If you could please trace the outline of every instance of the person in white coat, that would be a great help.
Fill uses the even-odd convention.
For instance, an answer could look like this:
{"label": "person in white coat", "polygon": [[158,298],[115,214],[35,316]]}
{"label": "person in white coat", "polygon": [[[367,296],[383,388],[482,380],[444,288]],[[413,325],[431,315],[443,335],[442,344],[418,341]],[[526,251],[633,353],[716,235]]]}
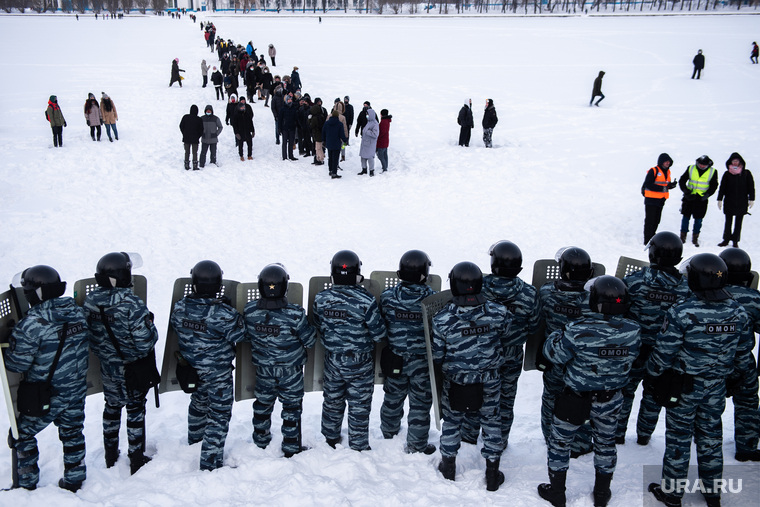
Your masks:
{"label": "person in white coat", "polygon": [[367,123],[363,130],[360,150],[360,154],[362,171],[357,174],[361,175],[366,174],[369,167],[369,176],[374,176],[374,161],[376,150],[377,141],[379,134],[379,124],[376,117],[376,113],[371,108],[367,110]]}

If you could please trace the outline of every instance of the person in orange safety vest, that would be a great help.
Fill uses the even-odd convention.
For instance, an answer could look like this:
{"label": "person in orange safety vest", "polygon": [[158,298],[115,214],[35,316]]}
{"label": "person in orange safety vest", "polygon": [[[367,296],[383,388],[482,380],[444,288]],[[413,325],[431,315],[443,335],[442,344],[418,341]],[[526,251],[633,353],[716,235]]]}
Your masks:
{"label": "person in orange safety vest", "polygon": [[661,218],[662,210],[666,201],[669,197],[669,190],[674,188],[678,185],[675,180],[671,181],[670,167],[672,166],[673,162],[672,158],[666,153],[661,153],[658,158],[657,166],[650,168],[646,176],[642,189],[642,193],[645,198],[644,244],[648,244],[649,240],[655,235]]}

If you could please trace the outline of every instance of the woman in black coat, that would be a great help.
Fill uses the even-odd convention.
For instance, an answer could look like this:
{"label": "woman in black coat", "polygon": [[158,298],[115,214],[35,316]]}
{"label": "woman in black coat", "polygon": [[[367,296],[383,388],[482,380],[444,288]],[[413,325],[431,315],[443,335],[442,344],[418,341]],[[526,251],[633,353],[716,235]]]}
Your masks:
{"label": "woman in black coat", "polygon": [[728,246],[729,240],[733,242],[733,247],[737,247],[740,240],[743,217],[754,204],[755,195],[754,180],[750,171],[745,168],[746,164],[740,154],[733,152],[726,162],[727,170],[722,177],[718,194],[718,207],[723,209],[725,216],[725,222],[723,240],[718,246],[723,247]]}
{"label": "woman in black coat", "polygon": [[179,59],[175,58],[172,63],[170,84],[169,87],[171,87],[174,82],[178,82],[180,87],[182,87],[182,79],[179,73],[181,72],[185,72],[184,70],[179,68],[178,65]]}
{"label": "woman in black coat", "polygon": [[468,148],[471,137],[471,131],[474,126],[474,121],[471,106],[471,99],[467,99],[459,112],[457,121],[460,126],[459,146],[464,146]]}

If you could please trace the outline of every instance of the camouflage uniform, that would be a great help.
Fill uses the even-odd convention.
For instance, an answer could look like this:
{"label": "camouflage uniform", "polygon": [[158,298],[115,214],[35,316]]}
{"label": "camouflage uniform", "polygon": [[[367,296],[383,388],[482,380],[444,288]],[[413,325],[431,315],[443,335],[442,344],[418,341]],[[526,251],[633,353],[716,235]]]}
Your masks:
{"label": "camouflage uniform", "polygon": [[[631,370],[628,383],[623,391],[624,402],[619,417],[616,439],[624,439],[636,392],[644,376],[646,362],[655,344],[655,340],[661,327],[665,313],[676,301],[688,297],[691,293],[685,278],[673,268],[646,267],[625,277],[624,281],[628,287],[631,302],[628,317],[638,322],[641,326],[642,344],[641,351]],[[642,392],[637,427],[638,436],[650,437],[656,427],[661,407],[655,401],[650,392]]]}
{"label": "camouflage uniform", "polygon": [[[760,433],[760,412],[758,412],[758,378],[757,371],[747,371],[741,372],[735,371],[729,378],[729,385],[735,386],[733,390],[735,441],[737,453],[742,452],[751,452],[757,450]],[[757,290],[742,286],[730,285],[725,288],[731,293],[735,300],[743,306],[750,319],[750,326],[747,339],[751,340],[751,350],[754,351],[755,343],[754,333],[760,333],[760,294]],[[751,361],[756,362],[754,355]]]}
{"label": "camouflage uniform", "polygon": [[[127,392],[124,374],[124,362],[128,363],[144,357],[153,349],[158,339],[158,333],[153,322],[153,317],[141,299],[135,295],[131,288],[99,288],[87,295],[84,304],[91,332],[90,339],[90,347],[100,360],[105,402],[103,417],[103,435],[105,447],[118,449],[122,407],[127,406],[127,433],[130,455],[144,451],[145,439],[145,404],[146,392]],[[119,355],[110,338],[101,316],[100,308],[104,309],[107,319],[124,360]]]}
{"label": "camouflage uniform", "polygon": [[441,402],[443,421],[440,449],[442,457],[456,457],[461,441],[461,429],[466,413],[451,409],[449,395],[452,382],[465,385],[483,383],[483,402],[478,414],[482,426],[484,446],[480,454],[488,460],[496,460],[500,458],[503,448],[501,433],[500,402],[501,377],[500,370],[504,361],[503,340],[509,331],[512,318],[504,306],[486,300],[478,306],[458,306],[451,301],[433,317],[433,361],[442,365],[443,379],[443,392]]}
{"label": "camouflage uniform", "polygon": [[[565,392],[560,396],[568,396],[577,403],[577,398],[584,398],[591,403],[590,416],[594,446],[594,466],[598,473],[613,474],[617,459],[615,438],[618,416],[623,400],[621,392],[628,380],[628,374],[640,348],[640,326],[634,321],[617,316],[604,317],[600,314],[593,315],[568,323],[564,331],[560,330],[554,331],[544,344],[543,353],[553,364],[565,366],[564,375]],[[552,471],[566,471],[569,466],[571,443],[581,425],[561,420],[555,412],[548,448],[548,468]]]}
{"label": "camouflage uniform", "polygon": [[245,339],[245,322],[243,316],[221,299],[206,297],[188,296],[177,302],[171,315],[170,321],[178,336],[179,348],[182,355],[197,372],[200,380],[198,388],[192,395],[188,411],[188,443],[192,444],[202,441],[200,464],[201,470],[212,470],[223,466],[223,454],[233,402],[232,362],[235,357],[235,343]]}
{"label": "camouflage uniform", "polygon": [[[591,314],[589,307],[589,291],[583,290],[583,282],[568,282],[560,280],[556,280],[544,284],[539,290],[540,319],[544,319],[546,326],[545,336],[548,338],[554,331],[563,330],[567,324],[584,316]],[[564,372],[562,367],[552,367],[543,373],[543,381],[544,387],[542,395],[541,418],[541,427],[545,441],[548,446],[554,414],[554,405],[556,397],[561,394],[565,386],[563,379]],[[592,437],[590,425],[586,424],[577,431],[575,439],[571,446],[571,452],[581,454],[590,452],[592,448]]]}
{"label": "camouflage uniform", "polygon": [[20,415],[18,422],[19,438],[12,442],[18,457],[17,468],[20,488],[34,489],[39,481],[39,453],[35,436],[52,422],[58,427],[59,438],[63,444],[64,482],[69,485],[79,485],[86,479],[84,427],[84,406],[86,394],[86,379],[88,364],[88,329],[84,311],[77,306],[73,298],[61,297],[48,300],[31,307],[27,315],[14,327],[10,340],[10,346],[4,358],[7,370],[25,374],[25,380],[31,382],[44,382],[48,380],[49,373],[60,342],[63,323],[68,323],[64,346],[52,379],[52,394],[49,414],[41,417]]}
{"label": "camouflage uniform", "polygon": [[374,363],[373,354],[376,343],[382,341],[387,332],[376,299],[361,285],[333,285],[332,287],[317,294],[313,304],[313,320],[320,334],[325,351],[323,403],[321,431],[328,441],[339,442],[345,406],[348,402],[349,446],[355,450],[369,450],[368,427],[374,383]]}
{"label": "camouflage uniform", "polygon": [[[748,334],[749,318],[741,305],[732,299],[709,301],[692,296],[668,309],[654,349],[647,363],[647,375],[658,376],[670,368],[693,377],[693,389],[683,395],[677,406],[666,409],[666,449],[663,459],[662,488],[675,491],[669,495],[681,498],[685,490],[677,481],[687,477],[692,439],[694,439],[697,449],[698,474],[706,488],[712,488],[715,480],[722,478],[722,427],[721,416],[725,408],[726,378],[735,367],[740,373],[752,369],[751,341]],[[710,492],[704,496],[720,496]]]}
{"label": "camouflage uniform", "polygon": [[[519,278],[509,278],[490,274],[484,276],[482,294],[488,299],[505,306],[513,316],[510,332],[502,339],[505,361],[500,371],[501,379],[501,393],[500,397],[503,447],[506,448],[514,417],[514,401],[516,396],[518,380],[523,367],[524,345],[530,335],[534,333],[538,327],[539,311],[538,290]],[[465,419],[462,430],[462,440],[473,442],[477,440],[480,425],[474,416],[468,415]]]}
{"label": "camouflage uniform", "polygon": [[307,359],[306,349],[314,346],[316,339],[315,330],[308,322],[303,308],[294,304],[273,308],[268,307],[269,300],[262,299],[249,302],[244,311],[248,339],[252,345],[252,360],[256,368],[256,384],[254,392],[253,415],[253,440],[258,447],[265,448],[271,441],[271,417],[276,399],[282,403],[282,450],[285,455],[293,455],[301,450],[301,426],[302,404],[304,393],[304,379],[303,368]]}
{"label": "camouflage uniform", "polygon": [[396,287],[385,290],[381,296],[381,311],[388,330],[388,345],[393,353],[404,358],[402,372],[398,378],[386,377],[384,385],[384,399],[381,409],[381,429],[385,437],[389,438],[398,433],[403,415],[404,400],[409,396],[409,406],[407,444],[407,452],[423,452],[427,446],[430,423],[430,411],[432,404],[432,394],[421,310],[421,301],[436,292],[425,284],[412,284],[402,281]]}

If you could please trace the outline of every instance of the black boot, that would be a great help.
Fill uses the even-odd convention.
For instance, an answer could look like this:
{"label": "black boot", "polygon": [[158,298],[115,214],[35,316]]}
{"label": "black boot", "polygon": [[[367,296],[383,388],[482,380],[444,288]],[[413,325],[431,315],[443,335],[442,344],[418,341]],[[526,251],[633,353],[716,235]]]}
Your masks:
{"label": "black boot", "polygon": [[697,247],[699,247],[699,241],[698,243],[699,233],[693,233],[692,236],[692,243]]}
{"label": "black boot", "polygon": [[664,504],[668,507],[681,507],[682,503],[680,498],[665,493],[662,489],[661,485],[657,483],[649,483],[648,490],[653,494],[656,499]]}
{"label": "black boot", "polygon": [[197,161],[193,161],[193,170],[199,170],[198,162]]}
{"label": "black boot", "polygon": [[611,497],[610,483],[614,474],[610,473],[603,473],[596,470],[596,477],[593,491],[594,505],[596,507],[606,507]]}
{"label": "black boot", "polygon": [[190,170],[190,162],[185,160],[184,165],[185,170]]}
{"label": "black boot", "polygon": [[118,443],[112,444],[105,444],[105,457],[106,467],[110,468],[114,466],[118,460],[120,453]]}
{"label": "black boot", "polygon": [[680,238],[682,243],[685,243],[687,238],[687,235],[688,231],[681,231],[680,234]]}
{"label": "black boot", "polygon": [[505,476],[499,469],[500,459],[496,458],[495,460],[486,460],[486,471],[485,475],[486,479],[486,486],[488,491],[497,491],[502,483],[503,484],[505,480]]}
{"label": "black boot", "polygon": [[367,174],[367,169],[362,169],[362,171],[356,174],[361,175]]}
{"label": "black boot", "polygon": [[456,468],[456,456],[449,457],[443,456],[441,461],[438,466],[438,469],[442,474],[445,479],[453,481],[455,480]]}
{"label": "black boot", "polygon": [[565,507],[566,503],[565,489],[566,475],[566,471],[555,471],[549,470],[549,475],[550,483],[543,483],[538,486],[538,493],[540,497],[549,502],[555,507]]}
{"label": "black boot", "polygon": [[145,456],[142,450],[139,450],[129,454],[130,464],[130,471],[133,476],[143,465],[144,465],[150,462],[152,458]]}

